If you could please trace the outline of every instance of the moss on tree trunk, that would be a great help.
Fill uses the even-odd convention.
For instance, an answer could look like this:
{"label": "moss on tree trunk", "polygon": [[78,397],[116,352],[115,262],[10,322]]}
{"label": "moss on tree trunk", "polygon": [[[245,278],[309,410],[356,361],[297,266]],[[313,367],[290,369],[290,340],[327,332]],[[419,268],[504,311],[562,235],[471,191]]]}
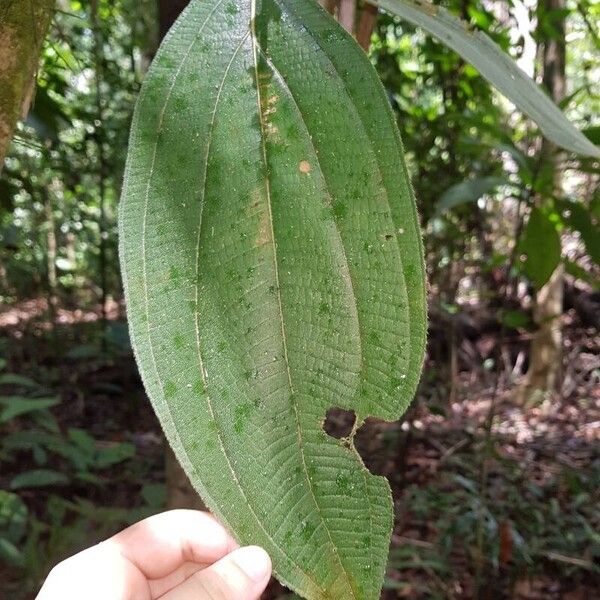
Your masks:
{"label": "moss on tree trunk", "polygon": [[0,0],[0,169],[3,164],[16,122],[26,113],[34,90],[34,84],[41,46],[53,14],[54,0]]}

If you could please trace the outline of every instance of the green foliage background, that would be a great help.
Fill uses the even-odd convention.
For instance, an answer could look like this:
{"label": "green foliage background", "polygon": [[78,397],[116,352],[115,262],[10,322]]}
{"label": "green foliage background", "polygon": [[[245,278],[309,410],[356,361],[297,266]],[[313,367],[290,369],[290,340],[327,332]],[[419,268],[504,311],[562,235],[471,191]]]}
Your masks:
{"label": "green foliage background", "polygon": [[[44,48],[36,97],[30,117],[19,127],[0,181],[0,321],[19,311],[36,313],[25,325],[0,333],[0,593],[28,599],[55,560],[163,506],[164,492],[161,453],[148,455],[133,426],[148,409],[135,376],[113,379],[114,367],[132,360],[123,322],[122,294],[117,256],[116,216],[134,101],[157,44],[157,15],[154,0],[100,0],[95,26],[89,1],[61,0]],[[531,299],[560,261],[564,263],[570,286],[593,298],[599,287],[600,194],[598,161],[561,153],[559,161],[565,175],[564,194],[557,196],[540,152],[541,141],[534,126],[497,95],[472,67],[415,27],[380,14],[369,54],[382,80],[398,120],[424,227],[432,320],[430,355],[417,406],[450,422],[455,394],[450,340],[459,335],[463,316],[475,307],[506,345],[528,339],[534,329]],[[567,586],[597,580],[600,551],[598,497],[600,459],[595,455],[582,466],[554,462],[546,483],[531,479],[528,467],[511,462],[477,430],[450,446],[438,479],[424,483],[410,483],[401,468],[390,479],[403,492],[396,505],[400,524],[406,515],[428,541],[417,547],[397,545],[391,554],[390,570],[419,576],[421,598],[454,598],[457,568],[474,580],[483,573],[490,581],[515,584],[522,576],[555,575]],[[595,144],[600,144],[599,41],[600,2],[581,0],[567,3],[567,96],[562,108]],[[444,5],[484,31],[516,59],[523,53],[523,40],[516,31],[513,1],[448,0]],[[501,351],[462,368],[489,386],[503,373]],[[530,8],[537,21],[532,41],[542,42],[556,36],[556,14]],[[62,333],[59,325],[79,311],[94,322],[82,333]],[[510,564],[501,563],[501,534],[508,526],[514,544]],[[597,329],[591,326],[577,342],[595,356]],[[408,444],[400,428],[384,435],[388,449]],[[410,585],[394,576],[387,581],[388,592],[408,594]],[[491,490],[480,483],[490,461],[496,465]],[[595,398],[584,395],[578,400],[583,412],[593,410]],[[79,401],[85,406],[86,419],[76,420],[71,414]],[[101,298],[108,321],[102,322]],[[115,414],[108,418],[102,402]]]}

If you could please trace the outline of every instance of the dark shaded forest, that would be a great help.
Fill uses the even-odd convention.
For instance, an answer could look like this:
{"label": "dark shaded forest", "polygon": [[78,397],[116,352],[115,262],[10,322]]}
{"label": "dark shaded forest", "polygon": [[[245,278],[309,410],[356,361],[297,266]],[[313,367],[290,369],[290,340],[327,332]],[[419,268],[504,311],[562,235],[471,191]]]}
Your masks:
{"label": "dark shaded forest", "polygon": [[[417,396],[400,423],[368,421],[357,434],[357,446],[369,470],[389,478],[396,516],[383,598],[578,600],[597,597],[600,580],[600,162],[559,150],[465,61],[419,29],[357,0],[323,3],[366,50],[382,81],[399,124],[423,228],[429,286],[429,330],[427,356]],[[0,177],[0,597],[18,600],[33,598],[53,564],[142,518],[168,508],[202,506],[167,446],[139,378],[128,334],[118,258],[117,212],[134,103],[160,40],[186,3],[148,0],[59,0],[43,43],[27,117],[16,126]],[[594,0],[445,0],[442,4],[493,39],[538,81],[590,141],[600,145],[600,3]],[[325,424],[329,433],[342,438],[352,425],[348,414],[332,410]],[[285,598],[287,591],[274,581],[265,598]],[[7,60],[8,50],[0,43],[0,62]]]}

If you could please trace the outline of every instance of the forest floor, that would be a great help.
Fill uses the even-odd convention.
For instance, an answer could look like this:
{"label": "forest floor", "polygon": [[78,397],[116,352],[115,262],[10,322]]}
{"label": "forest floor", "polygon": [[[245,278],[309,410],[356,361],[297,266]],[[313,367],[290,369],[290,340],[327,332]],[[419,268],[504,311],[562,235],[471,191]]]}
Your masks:
{"label": "forest floor", "polygon": [[[511,374],[481,368],[459,369],[449,391],[447,366],[428,362],[417,399],[401,423],[368,422],[357,434],[357,446],[369,469],[390,479],[396,514],[384,599],[460,599],[573,600],[597,598],[600,587],[600,356],[597,337],[570,321],[566,329],[564,383],[560,397],[523,405],[516,401],[516,383]],[[113,308],[103,337],[97,311],[58,311],[56,328],[48,327],[44,302],[33,301],[0,312],[0,397],[32,394],[56,398],[57,404],[43,415],[27,415],[4,424],[0,441],[0,490],[16,488],[25,508],[20,511],[21,530],[11,529],[21,556],[12,558],[12,565],[3,567],[0,553],[0,596],[18,600],[32,598],[39,582],[54,562],[139,518],[160,511],[164,498],[164,448],[160,429],[143,392],[118,306]],[[14,486],[19,473],[42,470],[64,476]],[[333,429],[346,427],[348,416],[337,412],[328,419]],[[27,433],[43,431],[48,445],[27,443]],[[275,582],[265,596],[270,600],[284,597],[285,591]],[[8,522],[0,513],[0,539]]]}

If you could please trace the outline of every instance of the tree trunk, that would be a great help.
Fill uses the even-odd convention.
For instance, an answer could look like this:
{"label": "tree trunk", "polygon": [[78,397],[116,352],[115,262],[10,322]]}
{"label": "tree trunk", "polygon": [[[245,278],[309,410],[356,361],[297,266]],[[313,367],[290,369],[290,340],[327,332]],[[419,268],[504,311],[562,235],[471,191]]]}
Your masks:
{"label": "tree trunk", "polygon": [[338,4],[338,0],[319,0],[319,2],[327,11],[333,15],[335,11]]}
{"label": "tree trunk", "polygon": [[47,229],[46,236],[47,245],[46,252],[48,289],[51,296],[50,303],[55,305],[57,293],[57,286],[58,282],[56,265],[57,253],[57,247],[56,228],[51,197],[47,190],[44,193],[44,205],[46,220],[46,225]]}
{"label": "tree trunk", "polygon": [[371,37],[377,21],[378,10],[376,6],[365,2],[359,12],[358,0],[319,0],[319,2],[327,11],[336,16],[338,21],[348,32],[356,37],[357,41],[366,52],[369,49]]}
{"label": "tree trunk", "polygon": [[365,4],[361,12],[356,36],[358,44],[366,51],[368,51],[371,43],[371,37],[377,21],[378,11],[377,7],[371,4]]}
{"label": "tree trunk", "polygon": [[542,398],[545,394],[553,392],[557,386],[561,369],[562,343],[562,331],[560,319],[563,309],[564,277],[564,269],[561,264],[554,272],[549,281],[536,295],[536,302],[534,308],[534,318],[539,328],[534,334],[531,345],[530,354],[530,364],[525,397],[526,401],[534,400],[538,397]]}
{"label": "tree trunk", "polygon": [[357,0],[341,0],[339,4],[339,10],[338,19],[340,23],[349,33],[354,34],[355,30],[357,9]]}
{"label": "tree trunk", "polygon": [[56,232],[56,226],[50,189],[43,189],[43,199],[46,225],[46,262],[47,276],[46,280],[47,288],[47,307],[48,317],[51,327],[53,351],[58,352],[59,347],[56,328],[57,322],[58,296],[58,280],[56,264],[58,246]]}
{"label": "tree trunk", "polygon": [[[558,384],[561,367],[562,345],[562,332],[560,319],[563,309],[564,282],[563,281],[564,268],[561,264],[555,271],[546,285],[536,293],[534,315],[538,329],[533,336],[530,352],[530,364],[525,391],[525,400],[529,402],[554,391]],[[566,97],[566,55],[564,10],[566,6],[566,0],[542,0],[545,14],[562,15],[552,17],[554,35],[550,35],[543,41],[542,54],[543,83],[552,99],[558,104]],[[537,199],[538,204],[542,204],[546,198],[562,193],[562,175],[557,158],[557,147],[544,139],[541,150],[542,164],[541,175],[547,183],[542,194]]]}
{"label": "tree trunk", "polygon": [[94,139],[97,147],[98,157],[97,169],[100,213],[99,226],[100,233],[99,244],[100,282],[101,292],[102,350],[106,352],[107,346],[106,334],[107,330],[107,302],[108,292],[107,273],[108,269],[107,252],[107,246],[106,187],[105,181],[108,176],[108,170],[105,149],[104,114],[102,92],[104,73],[103,37],[99,22],[98,14],[99,0],[91,0],[91,21],[94,38],[95,96],[96,119],[101,124],[95,128]]}
{"label": "tree trunk", "polygon": [[54,0],[0,0],[0,170],[1,170],[16,122],[27,113],[34,92],[35,78],[42,44],[53,15]]}

